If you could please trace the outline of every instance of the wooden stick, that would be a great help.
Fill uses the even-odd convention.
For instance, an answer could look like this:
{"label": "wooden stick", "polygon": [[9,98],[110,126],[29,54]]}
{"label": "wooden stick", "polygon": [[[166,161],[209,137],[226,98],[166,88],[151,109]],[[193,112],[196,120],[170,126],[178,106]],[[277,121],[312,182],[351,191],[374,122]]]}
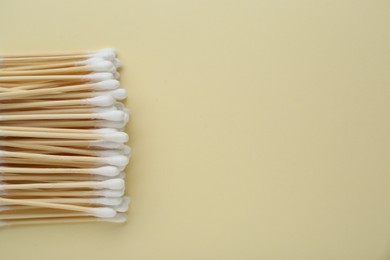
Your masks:
{"label": "wooden stick", "polygon": [[33,81],[52,80],[60,81],[64,81],[75,80],[87,82],[89,80],[83,75],[51,75],[49,76],[1,76],[0,78],[0,82],[14,82]]}
{"label": "wooden stick", "polygon": [[50,218],[60,218],[88,216],[90,216],[89,214],[80,212],[65,212],[61,213],[38,213],[32,214],[34,213],[26,214],[0,214],[0,220],[8,220],[27,219],[33,219],[37,218],[41,219]]}
{"label": "wooden stick", "polygon": [[71,148],[54,146],[46,145],[34,144],[36,145],[25,144],[21,143],[4,141],[0,141],[0,146],[12,147],[26,149],[33,149],[43,151],[47,151],[61,153],[76,154],[90,156],[97,156],[99,152],[91,149],[87,150],[78,148]]}
{"label": "wooden stick", "polygon": [[0,173],[14,173],[21,174],[19,173],[28,174],[90,174],[91,172],[94,168],[39,168],[19,167],[9,167],[1,166],[0,169]]}
{"label": "wooden stick", "polygon": [[[84,182],[75,182],[53,183],[45,183],[23,184],[0,184],[0,190],[19,189],[49,189],[70,188],[90,188],[101,189],[106,188],[104,185],[105,181],[86,181]],[[2,201],[0,197],[0,199],[0,204]],[[21,204],[19,205],[23,205],[25,204]]]}
{"label": "wooden stick", "polygon": [[112,220],[108,218],[88,217],[80,217],[70,218],[72,217],[63,218],[57,217],[59,218],[47,218],[37,219],[15,220],[2,220],[0,224],[3,226],[21,225],[25,225],[46,224],[51,224],[72,223],[76,223],[97,222],[107,222],[118,223],[122,223],[125,221],[125,217],[124,217],[118,221],[112,221]]}
{"label": "wooden stick", "polygon": [[83,212],[87,213],[91,213],[91,209],[95,209],[94,208],[79,206],[63,204],[52,203],[48,202],[33,201],[25,200],[0,198],[0,202],[1,204],[12,205],[21,205],[37,207],[46,208],[61,209],[66,210]]}
{"label": "wooden stick", "polygon": [[30,76],[37,75],[41,76],[46,75],[62,75],[69,74],[67,75],[74,74],[86,74],[94,72],[95,71],[91,70],[88,66],[74,66],[76,67],[62,68],[49,69],[33,70],[26,70],[8,71],[4,71],[0,70],[0,76]]}
{"label": "wooden stick", "polygon": [[[0,136],[15,137],[24,137],[45,138],[56,138],[69,139],[86,140],[90,140],[107,139],[106,135],[90,133],[76,133],[58,132],[60,133],[51,132],[43,133],[45,132],[22,131],[4,130],[0,130]],[[66,135],[63,134],[66,133]]]}
{"label": "wooden stick", "polygon": [[53,93],[54,90],[56,93],[65,92],[79,91],[86,90],[92,90],[94,85],[93,83],[86,83],[88,84],[82,84],[69,86],[57,87],[53,88],[55,89],[49,88],[38,89],[30,90],[24,90],[16,91],[12,92],[0,93],[0,98],[18,98],[25,97],[30,96],[28,97],[36,96]]}

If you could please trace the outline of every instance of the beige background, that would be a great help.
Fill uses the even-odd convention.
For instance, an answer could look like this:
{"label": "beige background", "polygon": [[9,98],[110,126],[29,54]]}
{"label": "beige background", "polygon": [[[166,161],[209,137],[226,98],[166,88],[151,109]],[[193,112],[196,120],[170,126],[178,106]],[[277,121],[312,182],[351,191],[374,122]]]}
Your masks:
{"label": "beige background", "polygon": [[134,153],[128,172],[128,192],[134,199],[127,225],[91,224],[36,226],[1,229],[0,234],[0,259],[8,260],[31,259],[142,259],[171,259],[368,260],[390,259],[390,139],[389,135],[390,61],[390,2],[386,0],[335,0],[201,1],[157,0],[121,1],[39,0],[31,1],[1,0],[0,5],[0,52],[77,51],[111,46],[116,48],[124,65],[122,83],[130,91],[127,103],[133,114],[131,124],[128,128]]}

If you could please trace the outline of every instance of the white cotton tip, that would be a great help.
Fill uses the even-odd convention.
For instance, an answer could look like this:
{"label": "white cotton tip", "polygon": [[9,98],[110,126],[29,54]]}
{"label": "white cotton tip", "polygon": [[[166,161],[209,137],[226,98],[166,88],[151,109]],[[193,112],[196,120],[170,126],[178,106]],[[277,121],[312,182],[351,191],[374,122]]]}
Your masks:
{"label": "white cotton tip", "polygon": [[124,122],[127,124],[128,123],[130,118],[128,110],[125,110],[124,113]]}
{"label": "white cotton tip", "polygon": [[[106,107],[92,107],[88,109],[93,113],[101,113],[106,112],[117,111],[117,109],[113,106],[110,106]],[[114,128],[116,127],[112,127],[110,128]],[[107,121],[110,122],[112,121]],[[104,122],[106,122],[105,120]]]}
{"label": "white cotton tip", "polygon": [[115,102],[116,100],[110,95],[101,95],[103,96],[98,96],[91,98],[83,99],[82,102],[89,105],[103,107],[112,106]]}
{"label": "white cotton tip", "polygon": [[94,216],[104,218],[110,218],[116,216],[116,211],[113,209],[109,207],[100,207],[96,208],[90,208],[88,212]]}
{"label": "white cotton tip", "polygon": [[77,66],[85,66],[90,64],[97,63],[102,61],[106,61],[102,58],[98,57],[92,57],[94,58],[89,58],[85,60],[76,62],[74,63],[76,67]]}
{"label": "white cotton tip", "polygon": [[129,138],[127,133],[123,132],[117,132],[119,133],[112,134],[105,137],[105,140],[107,140],[118,143],[123,143],[127,142]]}
{"label": "white cotton tip", "polygon": [[124,121],[112,122],[114,121],[99,121],[97,124],[98,127],[103,127],[114,128],[118,130],[119,130],[123,131],[122,130],[126,124],[126,122]]}
{"label": "white cotton tip", "polygon": [[91,115],[96,119],[102,119],[110,121],[121,121],[125,120],[126,117],[124,112],[122,111],[109,111],[111,112],[97,113]]}
{"label": "white cotton tip", "polygon": [[131,157],[132,151],[131,147],[126,145],[125,144],[122,148],[123,153],[127,156],[130,157]]}
{"label": "white cotton tip", "polygon": [[127,220],[127,214],[118,214],[114,217],[106,219],[102,219],[102,221],[107,221],[113,223],[125,223]]}
{"label": "white cotton tip", "polygon": [[116,58],[116,54],[115,49],[111,48],[105,48],[89,54],[90,57],[98,57],[103,58],[103,59],[112,61]]}
{"label": "white cotton tip", "polygon": [[87,69],[96,72],[108,72],[112,73],[111,72],[116,69],[115,68],[114,64],[111,62],[106,60],[102,60],[102,61],[94,63],[93,63],[86,65]]}
{"label": "white cotton tip", "polygon": [[120,172],[124,171],[127,166],[127,165],[123,166],[118,166],[118,168],[120,171]]}
{"label": "white cotton tip", "polygon": [[120,77],[120,73],[119,72],[115,72],[114,71],[113,76],[115,79],[119,79]]}
{"label": "white cotton tip", "polygon": [[125,89],[116,89],[114,90],[109,92],[110,95],[117,100],[123,100],[127,98],[127,90]]}
{"label": "white cotton tip", "polygon": [[119,205],[113,208],[118,212],[127,212],[129,208],[129,205],[131,201],[131,198],[127,196],[124,196],[122,200],[122,203]]}
{"label": "white cotton tip", "polygon": [[104,162],[110,165],[115,166],[122,167],[127,165],[129,160],[126,156],[122,155],[115,155],[117,156],[113,156],[102,158],[103,162]]}
{"label": "white cotton tip", "polygon": [[97,198],[91,199],[91,203],[96,204],[108,206],[116,206],[121,204],[122,202],[122,198],[118,197],[113,197],[115,198]]}
{"label": "white cotton tip", "polygon": [[114,65],[117,69],[122,67],[122,64],[119,59],[116,58],[112,61]]}
{"label": "white cotton tip", "polygon": [[117,132],[119,131],[113,128],[101,128],[99,129],[90,130],[94,133],[101,134],[107,135],[108,134],[118,133]]}
{"label": "white cotton tip", "polygon": [[97,73],[93,73],[86,75],[83,76],[86,81],[97,82],[99,82],[109,80],[114,78],[112,73],[104,72],[99,72]]}
{"label": "white cotton tip", "polygon": [[95,90],[99,90],[97,91],[104,90],[116,90],[118,88],[120,84],[118,80],[110,79],[108,80],[107,80],[93,84],[94,91]]}
{"label": "white cotton tip", "polygon": [[89,141],[89,146],[103,148],[114,149],[118,149],[122,147],[122,146],[121,142],[113,142],[106,140],[108,141],[99,140]]}
{"label": "white cotton tip", "polygon": [[120,190],[124,189],[124,186],[125,184],[123,179],[114,178],[116,179],[111,179],[103,181],[100,182],[97,186],[97,188],[102,188],[116,190]]}
{"label": "white cotton tip", "polygon": [[99,121],[97,124],[98,127],[105,127],[114,128],[118,130],[122,131],[126,124],[125,121],[114,122],[110,121]]}
{"label": "white cotton tip", "polygon": [[108,71],[113,74],[117,71],[115,66],[111,66],[113,67]]}
{"label": "white cotton tip", "polygon": [[97,153],[99,157],[108,157],[121,155],[125,155],[122,150],[106,150],[102,151],[98,151]]}
{"label": "white cotton tip", "polygon": [[[111,190],[107,189],[109,190],[104,190],[96,191],[96,194],[100,196],[109,197],[122,197],[124,194],[125,189]],[[121,205],[123,203],[122,201]]]}
{"label": "white cotton tip", "polygon": [[102,176],[112,177],[117,176],[120,172],[118,168],[113,166],[104,166],[102,167],[91,169],[91,174],[94,174]]}

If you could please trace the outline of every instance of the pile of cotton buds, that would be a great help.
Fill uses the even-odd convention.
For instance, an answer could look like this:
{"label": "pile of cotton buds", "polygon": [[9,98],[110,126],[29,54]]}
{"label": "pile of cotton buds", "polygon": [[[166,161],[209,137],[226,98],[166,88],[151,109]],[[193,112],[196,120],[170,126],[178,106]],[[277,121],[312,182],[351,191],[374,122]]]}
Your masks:
{"label": "pile of cotton buds", "polygon": [[0,55],[0,225],[12,225],[69,222],[86,222],[103,221],[120,223],[126,221],[129,197],[124,196],[125,188],[125,174],[124,170],[128,163],[132,150],[125,144],[128,140],[128,136],[123,130],[129,118],[128,110],[120,101],[126,98],[126,90],[119,88],[119,69],[121,65],[113,48],[87,52],[25,55]]}

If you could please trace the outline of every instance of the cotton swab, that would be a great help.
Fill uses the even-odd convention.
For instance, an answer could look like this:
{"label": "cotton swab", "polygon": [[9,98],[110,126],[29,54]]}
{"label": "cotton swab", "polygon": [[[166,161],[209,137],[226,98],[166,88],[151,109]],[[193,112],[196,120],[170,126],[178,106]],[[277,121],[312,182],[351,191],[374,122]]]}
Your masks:
{"label": "cotton swab", "polygon": [[0,139],[0,226],[51,223],[93,222],[102,221],[119,223],[126,221],[126,215],[122,214],[128,210],[129,198],[125,196],[124,170],[131,155],[131,149],[124,144],[129,138],[122,130],[129,119],[129,112],[123,104],[117,102],[126,98],[127,94],[126,90],[120,88],[118,70],[121,66],[114,49],[110,49],[73,53],[0,55]]}

